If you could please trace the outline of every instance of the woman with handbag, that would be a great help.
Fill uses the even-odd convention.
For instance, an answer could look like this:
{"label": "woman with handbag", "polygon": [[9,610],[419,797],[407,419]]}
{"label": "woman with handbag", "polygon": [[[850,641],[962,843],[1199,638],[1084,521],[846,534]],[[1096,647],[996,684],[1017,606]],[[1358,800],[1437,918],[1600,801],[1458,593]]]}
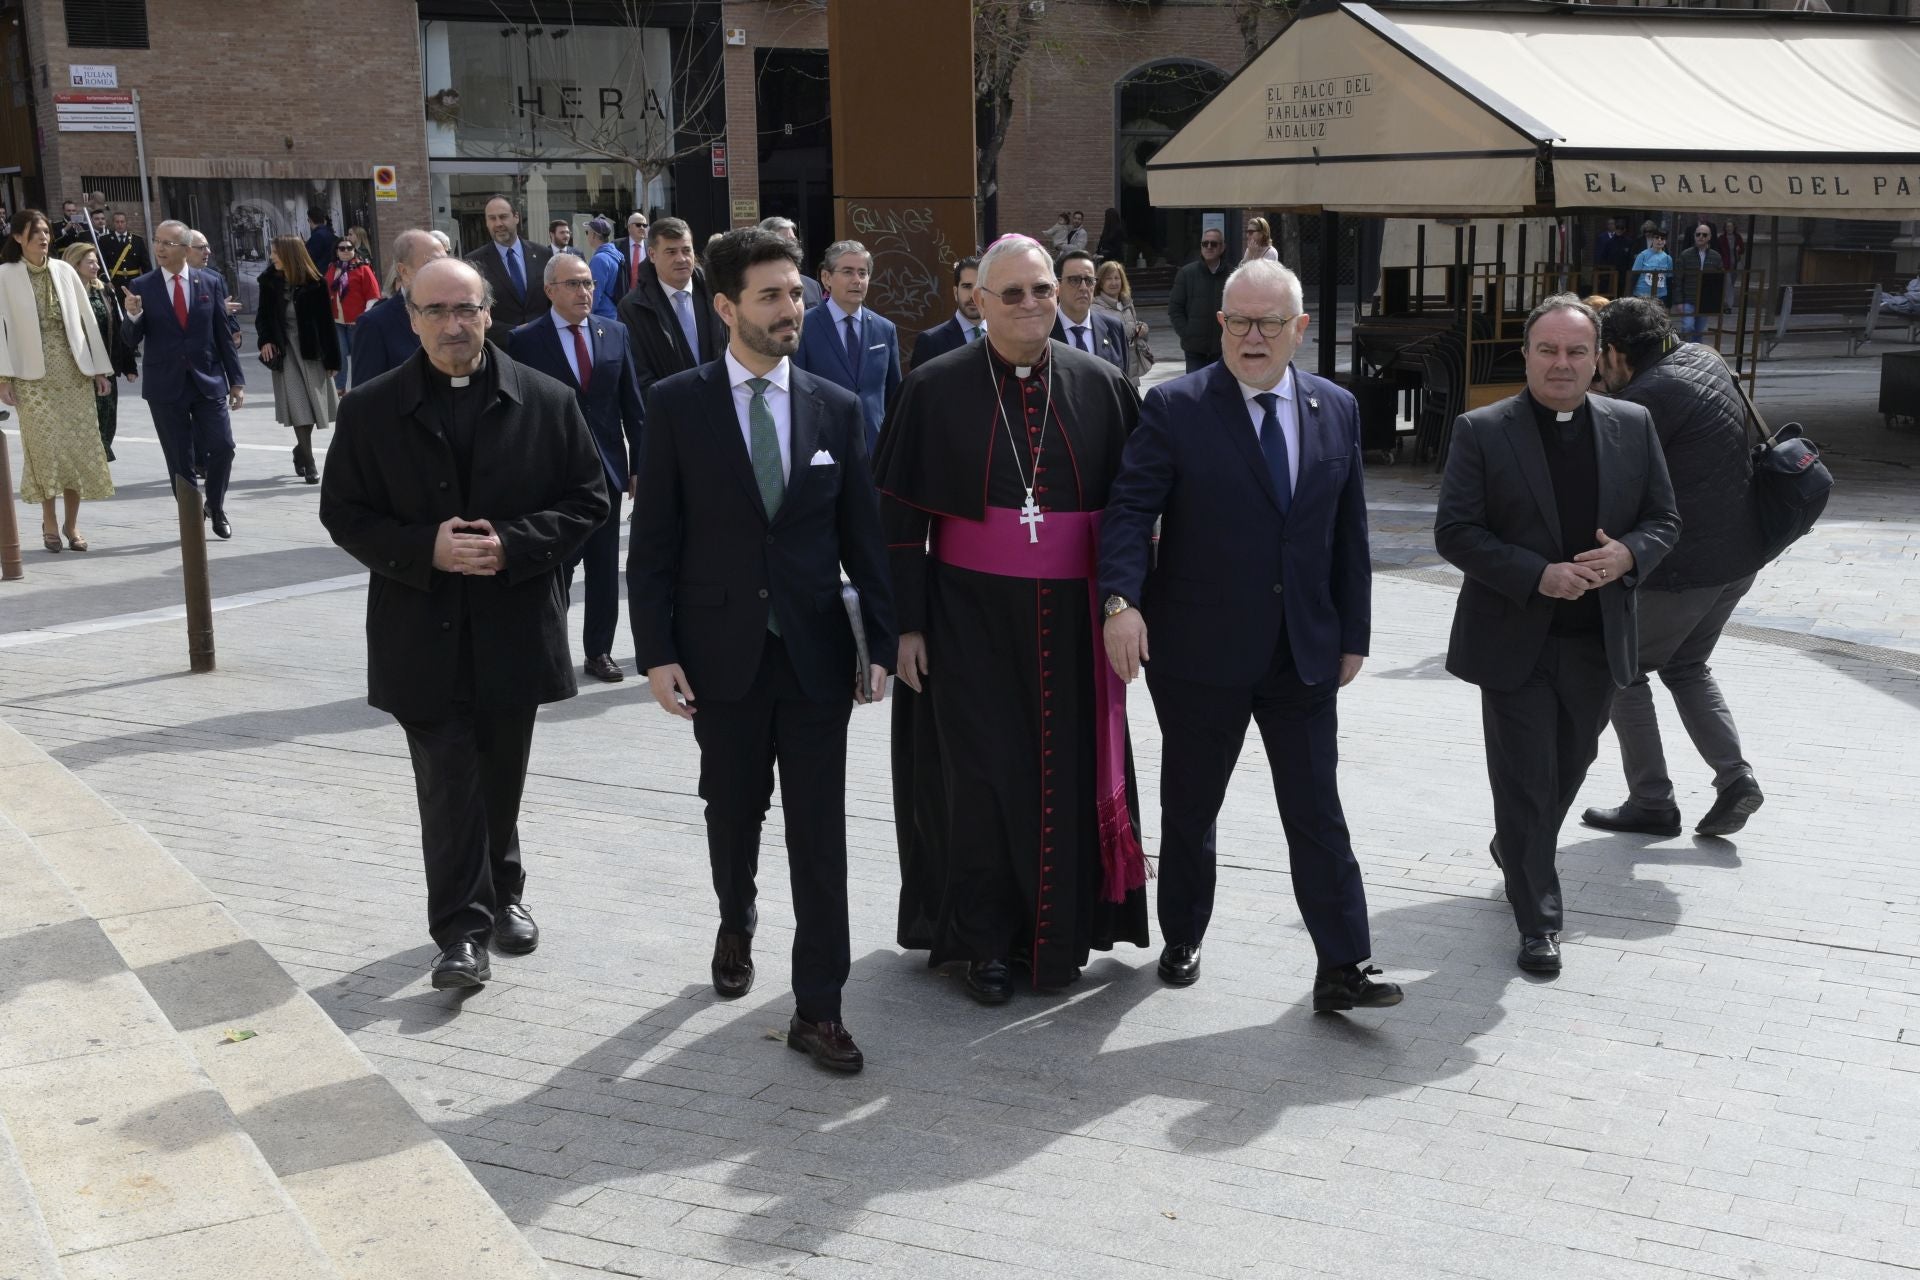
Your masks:
{"label": "woman with handbag", "polygon": [[[122,332],[125,320],[117,292],[110,287],[100,267],[98,255],[91,244],[75,242],[62,251],[61,257],[75,268],[87,290],[87,296],[115,372],[132,380],[138,376],[138,359],[135,350],[126,342]],[[117,459],[111,445],[117,430],[118,384],[109,378],[107,391],[96,396],[97,423],[105,456],[109,464]]]}
{"label": "woman with handbag", "polygon": [[272,372],[276,421],[294,428],[297,442],[292,454],[296,471],[309,485],[321,482],[312,449],[313,430],[330,428],[339,405],[332,375],[341,368],[341,354],[328,288],[303,242],[298,236],[278,236],[273,240],[270,253],[273,265],[259,277],[260,300],[257,327],[260,357]]}
{"label": "woman with handbag", "polygon": [[[43,506],[43,544],[50,553],[62,551],[61,534],[71,549],[85,552],[90,544],[76,529],[80,502],[110,498],[114,490],[99,432],[96,396],[110,390],[113,367],[80,276],[67,262],[51,256],[51,227],[45,213],[26,208],[13,219],[11,233],[0,244],[0,403],[18,409],[23,460],[20,499]],[[56,524],[55,498],[64,498],[64,525]]]}
{"label": "woman with handbag", "polygon": [[1140,379],[1155,362],[1148,341],[1148,325],[1138,320],[1124,267],[1117,261],[1107,261],[1097,269],[1097,284],[1093,305],[1117,316],[1124,322],[1129,339],[1129,348],[1126,375],[1137,392]]}

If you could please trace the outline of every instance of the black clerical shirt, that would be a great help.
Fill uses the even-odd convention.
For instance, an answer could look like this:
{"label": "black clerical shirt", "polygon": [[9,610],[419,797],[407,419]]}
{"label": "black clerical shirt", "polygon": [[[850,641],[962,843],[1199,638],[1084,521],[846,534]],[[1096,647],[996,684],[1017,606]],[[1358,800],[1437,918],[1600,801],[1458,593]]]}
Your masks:
{"label": "black clerical shirt", "polygon": [[479,420],[493,399],[496,380],[492,363],[483,359],[481,366],[460,385],[430,362],[424,362],[429,395],[447,438],[460,482],[463,502],[471,492],[474,444]]}
{"label": "black clerical shirt", "polygon": [[[1559,413],[1542,405],[1529,394],[1527,398],[1539,430],[1560,523],[1561,539],[1566,560],[1598,546],[1598,472],[1591,415],[1585,400],[1563,420]],[[1603,626],[1597,590],[1591,589],[1577,600],[1556,600],[1550,631],[1554,636],[1599,634]]]}

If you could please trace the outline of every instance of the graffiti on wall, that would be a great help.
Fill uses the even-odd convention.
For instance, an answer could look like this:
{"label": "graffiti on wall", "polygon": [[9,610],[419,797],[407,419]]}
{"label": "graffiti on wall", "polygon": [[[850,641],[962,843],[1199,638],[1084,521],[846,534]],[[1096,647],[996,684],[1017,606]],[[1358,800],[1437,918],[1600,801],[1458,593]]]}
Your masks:
{"label": "graffiti on wall", "polygon": [[948,309],[950,268],[959,257],[946,233],[938,225],[932,207],[857,203],[848,205],[847,216],[854,238],[865,244],[874,259],[867,303],[904,327],[919,327]]}

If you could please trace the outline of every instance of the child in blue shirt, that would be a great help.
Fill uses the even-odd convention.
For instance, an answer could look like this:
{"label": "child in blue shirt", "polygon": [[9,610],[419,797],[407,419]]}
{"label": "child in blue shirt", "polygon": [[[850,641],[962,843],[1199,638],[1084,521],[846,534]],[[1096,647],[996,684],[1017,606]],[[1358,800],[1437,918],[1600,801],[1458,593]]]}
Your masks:
{"label": "child in blue shirt", "polygon": [[1669,295],[1669,284],[1673,266],[1672,258],[1666,251],[1666,232],[1662,229],[1654,229],[1648,235],[1648,246],[1637,255],[1631,267],[1636,274],[1635,295],[1639,297],[1654,297],[1666,303]]}

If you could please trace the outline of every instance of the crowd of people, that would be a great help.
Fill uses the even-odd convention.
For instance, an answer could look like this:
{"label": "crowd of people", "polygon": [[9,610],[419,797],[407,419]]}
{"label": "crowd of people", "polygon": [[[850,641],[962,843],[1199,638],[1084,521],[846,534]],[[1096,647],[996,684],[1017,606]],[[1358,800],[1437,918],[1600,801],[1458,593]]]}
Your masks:
{"label": "crowd of people", "polygon": [[[844,776],[851,712],[893,694],[891,765],[901,883],[896,941],[960,972],[962,990],[984,1005],[1071,987],[1094,951],[1152,943],[1125,695],[1142,677],[1161,730],[1158,977],[1174,988],[1197,983],[1217,886],[1218,814],[1250,724],[1262,735],[1298,906],[1316,955],[1315,1011],[1393,1007],[1404,994],[1374,966],[1366,894],[1337,786],[1337,703],[1370,652],[1371,574],[1357,407],[1349,392],[1292,364],[1312,320],[1263,218],[1248,219],[1242,262],[1229,268],[1220,227],[1176,278],[1171,312],[1188,371],[1139,394],[1148,354],[1123,264],[1066,242],[1010,235],[953,265],[954,313],[902,351],[896,327],[866,306],[874,259],[857,240],[829,245],[810,281],[792,222],[777,218],[696,244],[684,219],[632,213],[620,238],[604,217],[527,242],[512,199],[486,203],[487,243],[455,259],[443,234],[415,228],[396,237],[390,296],[381,301],[351,236],[276,237],[260,284],[259,349],[328,534],[368,568],[368,698],[404,727],[418,791],[435,988],[476,989],[491,979],[491,956],[537,948],[517,821],[537,706],[577,692],[566,621],[574,573],[584,576],[584,674],[617,683],[623,494],[630,504],[625,582],[636,666],[658,707],[692,724],[718,918],[709,976],[726,999],[754,986],[758,850],[778,773],[795,914],[789,1044],[834,1071],[864,1064],[840,1009],[850,961]],[[1494,834],[1525,971],[1558,972],[1564,902],[1555,867],[1560,830],[1610,721],[1620,738],[1628,798],[1582,815],[1595,828],[1668,836],[1682,826],[1647,678],[1666,684],[1717,788],[1700,833],[1737,832],[1764,799],[1707,660],[1765,557],[1747,485],[1744,402],[1713,348],[1691,341],[1684,262],[1660,261],[1656,226],[1635,266],[1650,288],[1596,307],[1570,294],[1545,299],[1525,324],[1526,390],[1459,418],[1440,493],[1434,542],[1464,574],[1446,666],[1480,690]],[[175,220],[156,227],[153,262],[117,295],[96,235],[55,254],[51,220],[27,210],[0,253],[0,398],[21,413],[27,499],[44,503],[47,547],[83,549],[79,504],[111,495],[112,383],[146,353],[143,387],[176,484],[202,484],[218,536],[243,385],[225,280],[205,266],[205,240]],[[311,433],[338,428],[322,475]]]}

